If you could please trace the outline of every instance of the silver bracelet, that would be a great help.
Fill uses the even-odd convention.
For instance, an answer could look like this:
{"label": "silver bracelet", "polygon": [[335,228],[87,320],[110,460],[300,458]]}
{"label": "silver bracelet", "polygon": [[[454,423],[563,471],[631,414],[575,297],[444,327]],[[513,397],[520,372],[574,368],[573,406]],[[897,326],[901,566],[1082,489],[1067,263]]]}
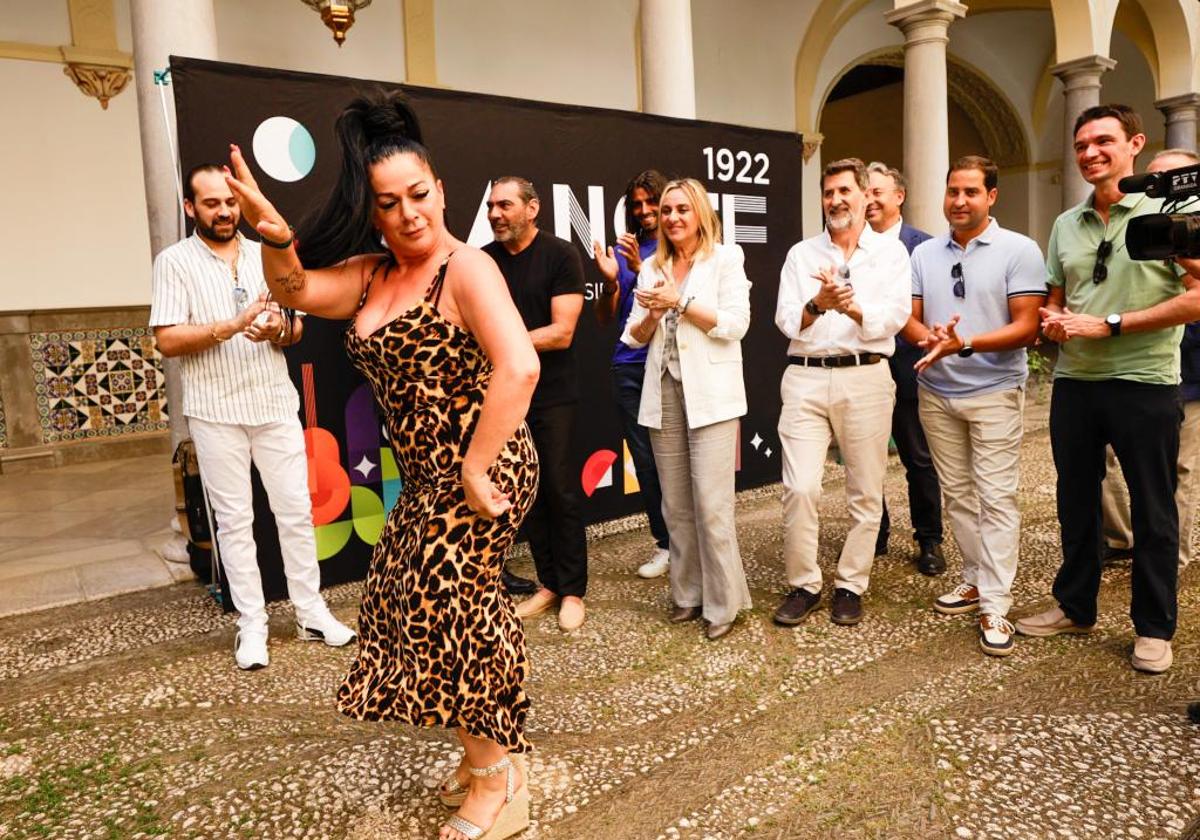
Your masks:
{"label": "silver bracelet", "polygon": [[681,317],[685,314],[688,308],[695,298],[694,294],[688,298],[684,303],[682,307],[678,310]]}

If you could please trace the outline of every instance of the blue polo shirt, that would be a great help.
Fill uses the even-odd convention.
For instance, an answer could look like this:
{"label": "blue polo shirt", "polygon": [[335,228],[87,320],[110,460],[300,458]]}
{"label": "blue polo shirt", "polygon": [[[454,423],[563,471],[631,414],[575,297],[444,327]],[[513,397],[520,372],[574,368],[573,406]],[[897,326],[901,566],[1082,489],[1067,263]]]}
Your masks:
{"label": "blue polo shirt", "polygon": [[[619,334],[623,334],[628,319],[631,312],[634,298],[633,291],[637,283],[637,273],[631,270],[626,259],[618,250],[614,249],[618,266],[619,297],[618,302],[617,321],[619,328]],[[630,348],[618,339],[612,358],[612,365],[629,364],[645,365],[649,345],[639,348]],[[657,236],[651,236],[644,239],[639,236],[639,251],[642,262],[648,260],[657,248]]]}
{"label": "blue polo shirt", "polygon": [[[958,245],[949,233],[935,237],[917,246],[911,255],[913,298],[922,300],[924,324],[945,323],[955,315],[962,316],[956,331],[964,339],[1001,328],[1010,323],[1009,298],[1029,295],[1044,296],[1047,292],[1045,263],[1037,244],[1028,237],[1000,227],[992,218],[987,228],[964,248]],[[917,376],[920,385],[945,398],[969,397],[1023,386],[1028,374],[1026,348],[1000,352],[977,352],[968,358],[952,356],[940,360]],[[954,296],[952,270],[955,264],[961,264],[965,295],[961,298]]]}

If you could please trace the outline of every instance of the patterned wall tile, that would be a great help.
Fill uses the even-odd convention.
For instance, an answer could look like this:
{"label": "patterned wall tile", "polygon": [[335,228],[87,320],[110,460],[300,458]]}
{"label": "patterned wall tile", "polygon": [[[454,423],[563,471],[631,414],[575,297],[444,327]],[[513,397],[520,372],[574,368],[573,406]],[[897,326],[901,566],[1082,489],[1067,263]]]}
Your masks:
{"label": "patterned wall tile", "polygon": [[35,390],[44,443],[165,430],[168,422],[161,359],[150,331],[147,327],[30,334]]}
{"label": "patterned wall tile", "polygon": [[5,448],[8,446],[6,425],[2,398],[0,399],[0,448]]}

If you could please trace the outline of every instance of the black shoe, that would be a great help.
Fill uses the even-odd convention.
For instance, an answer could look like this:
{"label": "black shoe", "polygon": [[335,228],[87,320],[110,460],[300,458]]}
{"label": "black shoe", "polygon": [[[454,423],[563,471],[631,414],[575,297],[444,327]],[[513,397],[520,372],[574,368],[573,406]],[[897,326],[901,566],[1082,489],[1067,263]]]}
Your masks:
{"label": "black shoe", "polygon": [[888,552],[888,542],[890,534],[881,530],[877,538],[874,550],[874,557],[880,557],[885,556]]}
{"label": "black shoe", "polygon": [[773,615],[773,619],[776,624],[787,626],[794,626],[800,624],[803,620],[819,603],[820,595],[800,588],[795,588],[790,591]]}
{"label": "black shoe", "polygon": [[862,621],[863,613],[860,595],[844,588],[835,588],[833,598],[831,612],[831,620],[835,623],[841,625],[854,625]]}
{"label": "black shoe", "polygon": [[1187,713],[1189,720],[1193,723],[1200,724],[1200,702],[1193,702],[1188,704]]}
{"label": "black shoe", "polygon": [[501,581],[507,592],[511,595],[520,595],[533,594],[538,588],[537,584],[533,581],[510,573],[507,569],[503,569],[501,573]]}
{"label": "black shoe", "polygon": [[1133,548],[1118,548],[1105,544],[1102,550],[1101,561],[1102,568],[1107,568],[1120,565],[1125,560],[1133,558]]}
{"label": "black shoe", "polygon": [[927,576],[938,576],[946,571],[946,563],[940,543],[932,540],[920,542],[919,554],[914,558],[919,572]]}

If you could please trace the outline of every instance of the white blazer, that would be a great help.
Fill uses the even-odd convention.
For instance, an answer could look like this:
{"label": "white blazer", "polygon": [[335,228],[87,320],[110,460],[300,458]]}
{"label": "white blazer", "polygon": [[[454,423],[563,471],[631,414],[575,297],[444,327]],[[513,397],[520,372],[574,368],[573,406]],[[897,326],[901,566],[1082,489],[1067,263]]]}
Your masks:
{"label": "white blazer", "polygon": [[[693,264],[683,295],[685,300],[694,297],[693,303],[717,311],[717,323],[707,333],[681,317],[675,335],[689,428],[698,428],[744,415],[747,411],[740,342],[750,322],[749,282],[744,269],[744,254],[739,245],[716,244],[709,256]],[[638,422],[649,428],[661,429],[662,404],[661,381],[664,370],[665,332],[660,323],[649,344]],[[642,289],[653,288],[660,279],[671,277],[671,261],[659,270],[651,257],[644,262],[636,285]],[[635,299],[621,341],[631,348],[645,346],[632,337],[632,327],[646,317],[647,311]]]}

